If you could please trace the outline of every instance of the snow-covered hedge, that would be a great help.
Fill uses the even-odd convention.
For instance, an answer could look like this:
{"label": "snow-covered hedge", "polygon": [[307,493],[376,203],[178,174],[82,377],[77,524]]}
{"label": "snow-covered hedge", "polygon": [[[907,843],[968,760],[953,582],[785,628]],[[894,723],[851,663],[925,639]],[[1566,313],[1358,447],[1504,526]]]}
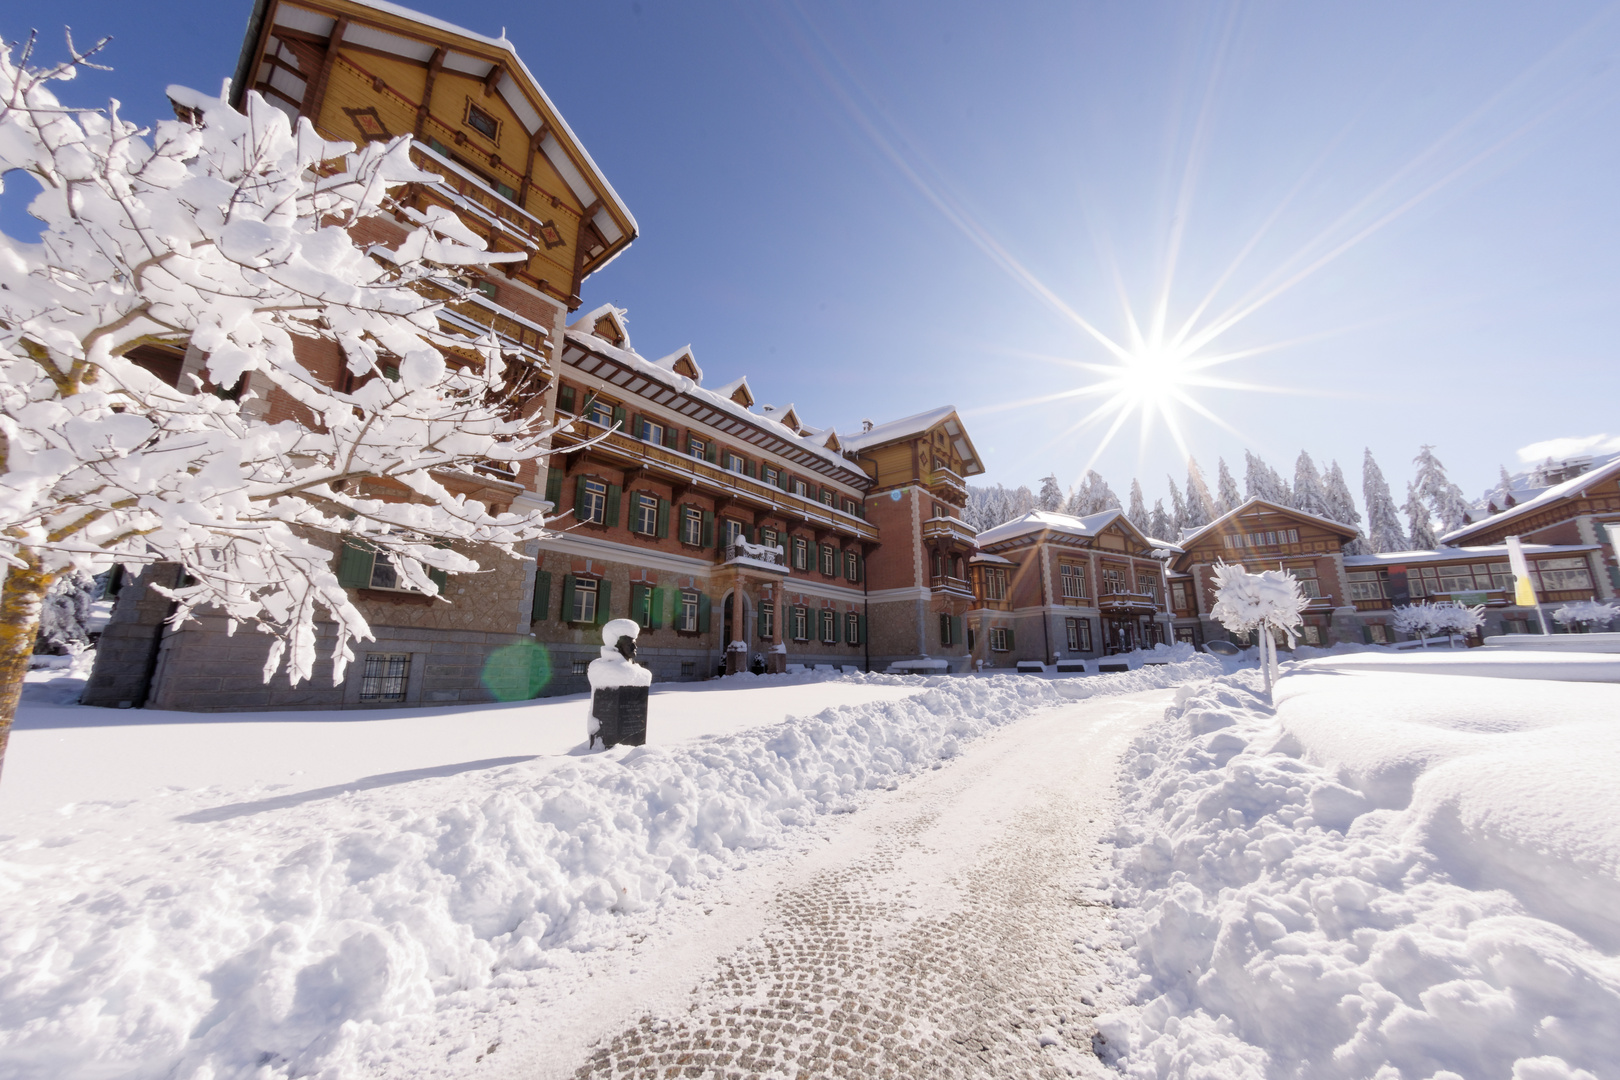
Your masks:
{"label": "snow-covered hedge", "polygon": [[26,1080],[79,1076],[204,1078],[387,1075],[389,1047],[434,1032],[435,1010],[465,1008],[526,982],[562,954],[623,940],[627,916],[655,912],[758,851],[782,845],[820,814],[852,808],[862,792],[886,788],[958,754],[963,743],[1042,707],[1098,695],[1131,692],[1219,674],[1212,658],[1086,679],[845,676],[849,680],[918,687],[919,694],[898,701],[828,708],[813,716],[672,748],[621,748],[589,757],[550,759],[321,798],[194,812],[152,829],[138,846],[94,844],[92,822],[67,849],[42,852],[37,842],[0,840],[0,1075]]}
{"label": "snow-covered hedge", "polygon": [[1612,1074],[1620,1052],[1620,802],[1613,780],[1620,758],[1614,688],[1564,685],[1550,702],[1546,683],[1409,674],[1287,676],[1276,712],[1259,696],[1259,673],[1245,672],[1178,690],[1177,705],[1140,739],[1124,760],[1116,901],[1139,1005],[1100,1019],[1103,1048],[1125,1075],[1136,1078],[1235,1078],[1589,1080]]}

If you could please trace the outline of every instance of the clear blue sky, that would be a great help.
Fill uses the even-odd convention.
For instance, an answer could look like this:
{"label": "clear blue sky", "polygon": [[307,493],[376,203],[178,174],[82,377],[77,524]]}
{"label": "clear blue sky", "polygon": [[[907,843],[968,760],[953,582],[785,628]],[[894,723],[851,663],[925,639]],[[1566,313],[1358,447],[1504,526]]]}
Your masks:
{"label": "clear blue sky", "polygon": [[[654,357],[690,342],[713,384],[747,373],[762,402],[796,403],[806,422],[848,429],[950,402],[964,410],[993,482],[1032,483],[1053,469],[1068,485],[1098,445],[1101,429],[1064,434],[1087,407],[1072,399],[996,411],[987,408],[1073,389],[1094,377],[1050,358],[1099,362],[1109,357],[1072,315],[1123,341],[1122,292],[1145,320],[1164,281],[1173,234],[1181,236],[1167,309],[1171,325],[1186,317],[1269,220],[1208,310],[1212,315],[1342,247],[1342,251],[1227,331],[1207,352],[1285,345],[1220,367],[1231,380],[1304,391],[1291,397],[1220,388],[1195,395],[1237,432],[1184,412],[1187,443],[1211,478],[1220,455],[1240,473],[1245,446],[1289,477],[1299,450],[1341,462],[1359,496],[1361,447],[1369,445],[1398,489],[1421,442],[1431,442],[1470,496],[1484,489],[1521,446],[1555,437],[1620,434],[1616,315],[1620,291],[1620,10],[1592,3],[1185,3],[705,3],[473,4],[417,0],[418,8],[485,33],[505,31],[641,222],[642,238],[584,289],[586,302],[627,305],[636,347]],[[82,41],[110,32],[113,73],[88,75],[68,92],[81,103],[117,95],[131,118],[162,115],[167,82],[214,87],[235,65],[249,2],[59,2],[0,14],[0,34],[13,41],[34,24],[55,56],[65,22]],[[1143,447],[1133,424],[1096,462],[1122,497],[1137,474],[1152,501],[1185,466],[1161,427]],[[14,197],[2,208],[8,232],[18,224]]]}

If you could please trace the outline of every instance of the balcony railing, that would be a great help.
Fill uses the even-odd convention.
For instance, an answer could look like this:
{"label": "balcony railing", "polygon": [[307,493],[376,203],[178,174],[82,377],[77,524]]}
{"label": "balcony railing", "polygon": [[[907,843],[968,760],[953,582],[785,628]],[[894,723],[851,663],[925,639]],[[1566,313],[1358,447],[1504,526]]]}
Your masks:
{"label": "balcony railing", "polygon": [[579,418],[571,430],[558,432],[552,442],[560,451],[589,440],[600,439],[592,448],[594,453],[632,463],[660,476],[719,497],[736,499],[795,520],[826,527],[847,536],[874,543],[879,541],[879,529],[853,514],[792,493],[672,449],[633,438],[620,431],[606,432],[597,424]]}
{"label": "balcony railing", "polygon": [[936,468],[926,475],[924,482],[928,488],[944,488],[965,499],[967,495],[967,485],[964,479],[948,468]]}
{"label": "balcony railing", "polygon": [[1099,602],[1099,608],[1104,611],[1133,611],[1140,612],[1161,610],[1157,596],[1147,593],[1116,591],[1103,592]]}
{"label": "balcony railing", "polygon": [[958,519],[946,517],[934,517],[925,520],[922,525],[922,535],[924,539],[933,539],[940,538],[957,541],[971,547],[976,540],[976,532]]}
{"label": "balcony railing", "polygon": [[543,222],[487,186],[483,179],[455,162],[436,153],[420,141],[411,146],[412,163],[442,177],[444,183],[420,189],[451,204],[451,208],[467,211],[532,253],[557,246],[566,240],[552,227],[553,237],[548,245]]}
{"label": "balcony railing", "polygon": [[767,568],[785,574],[789,572],[789,566],[782,546],[767,546],[740,540],[725,545],[725,563]]}
{"label": "balcony railing", "polygon": [[935,590],[939,590],[973,596],[973,591],[970,583],[965,579],[948,576],[937,576],[932,579],[931,587]]}

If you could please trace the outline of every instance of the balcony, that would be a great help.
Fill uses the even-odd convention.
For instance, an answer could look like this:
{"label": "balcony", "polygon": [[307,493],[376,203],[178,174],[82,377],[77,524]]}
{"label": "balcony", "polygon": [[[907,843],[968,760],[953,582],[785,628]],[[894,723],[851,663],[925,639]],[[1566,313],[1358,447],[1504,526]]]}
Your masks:
{"label": "balcony", "polygon": [[782,547],[760,545],[738,539],[726,545],[723,565],[741,568],[752,568],[770,571],[785,575],[789,573],[789,567]]}
{"label": "balcony", "polygon": [[445,203],[451,208],[471,215],[530,254],[538,253],[567,242],[555,225],[548,225],[490,188],[483,178],[455,162],[436,153],[422,142],[413,142],[411,149],[411,163],[443,178],[443,183],[420,188],[430,197]]}
{"label": "balcony", "polygon": [[922,525],[922,537],[926,540],[933,540],[937,539],[957,542],[967,547],[973,547],[976,537],[976,532],[958,519],[946,517],[934,517],[925,520]]}
{"label": "balcony", "polygon": [[1151,614],[1160,610],[1159,602],[1154,595],[1145,593],[1123,592],[1107,592],[1101,596],[1098,606],[1101,613],[1113,615],[1130,615]]}
{"label": "balcony", "polygon": [[588,441],[594,442],[590,452],[619,467],[641,468],[657,479],[691,488],[712,497],[739,501],[749,506],[874,544],[880,541],[878,529],[860,517],[679,452],[631,437],[621,431],[607,431],[596,424],[577,419],[570,430],[557,432],[552,444],[561,451]]}
{"label": "balcony", "polygon": [[943,592],[974,599],[975,595],[970,584],[967,580],[950,576],[932,578],[931,589],[937,592]]}
{"label": "balcony", "polygon": [[948,468],[936,468],[923,476],[923,485],[931,489],[943,489],[950,501],[957,502],[965,502],[967,495],[967,485],[964,479]]}

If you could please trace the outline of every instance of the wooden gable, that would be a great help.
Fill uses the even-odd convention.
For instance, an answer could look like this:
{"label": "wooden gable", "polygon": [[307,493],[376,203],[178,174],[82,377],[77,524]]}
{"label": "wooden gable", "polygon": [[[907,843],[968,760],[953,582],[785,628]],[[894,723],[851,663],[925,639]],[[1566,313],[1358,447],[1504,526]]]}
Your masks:
{"label": "wooden gable", "polygon": [[593,327],[593,334],[617,347],[623,347],[628,339],[623,326],[616,314],[610,311],[597,319]]}
{"label": "wooden gable", "polygon": [[1173,560],[1173,567],[1184,571],[1197,563],[1241,562],[1247,559],[1336,553],[1358,533],[1354,528],[1259,499],[1252,499],[1217,520],[1183,544],[1185,550]]}

